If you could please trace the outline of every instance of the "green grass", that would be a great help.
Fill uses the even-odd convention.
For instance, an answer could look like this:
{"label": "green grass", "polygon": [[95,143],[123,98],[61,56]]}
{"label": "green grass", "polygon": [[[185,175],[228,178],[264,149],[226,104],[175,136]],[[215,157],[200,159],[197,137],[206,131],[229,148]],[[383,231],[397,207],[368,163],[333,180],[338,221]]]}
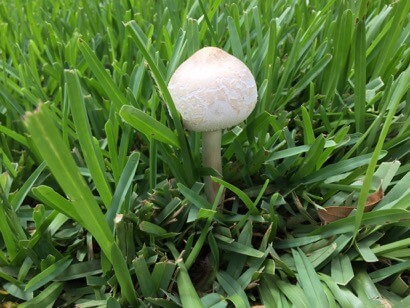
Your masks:
{"label": "green grass", "polygon": [[[266,307],[406,307],[410,305],[410,1],[347,1],[296,0],[260,1],[201,0],[173,1],[80,1],[21,0],[0,2],[0,302],[23,307],[137,307],[249,307],[262,304]],[[201,166],[201,134],[185,131],[167,88],[168,80],[179,64],[201,47],[213,45],[223,49],[242,60],[254,74],[258,87],[258,104],[246,122],[224,131],[222,141],[224,179],[212,178],[222,185],[215,203],[210,205],[204,195],[202,178],[210,173]],[[226,188],[223,210],[217,205]]]}

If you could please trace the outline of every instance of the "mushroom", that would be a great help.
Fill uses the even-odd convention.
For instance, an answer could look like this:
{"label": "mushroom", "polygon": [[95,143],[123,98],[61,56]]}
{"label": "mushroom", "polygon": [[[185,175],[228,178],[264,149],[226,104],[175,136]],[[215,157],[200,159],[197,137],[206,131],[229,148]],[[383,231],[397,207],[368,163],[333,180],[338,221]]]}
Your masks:
{"label": "mushroom", "polygon": [[[222,177],[221,148],[222,129],[228,128],[238,124],[247,118],[254,109],[257,99],[257,89],[254,77],[246,65],[235,57],[216,47],[205,47],[195,53],[178,67],[171,78],[168,87],[176,108],[181,115],[185,128],[192,131],[202,132],[202,144],[203,166],[214,169]],[[205,192],[209,202],[213,203],[220,186],[207,176],[205,180]]]}

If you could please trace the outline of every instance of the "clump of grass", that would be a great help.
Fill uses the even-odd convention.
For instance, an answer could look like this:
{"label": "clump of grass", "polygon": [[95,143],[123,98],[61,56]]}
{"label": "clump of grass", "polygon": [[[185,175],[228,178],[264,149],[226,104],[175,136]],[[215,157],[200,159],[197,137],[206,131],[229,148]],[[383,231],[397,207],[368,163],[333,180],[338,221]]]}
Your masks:
{"label": "clump of grass", "polygon": [[[289,306],[304,307],[409,306],[410,230],[409,226],[410,176],[410,44],[410,1],[287,1],[217,1],[211,4],[204,1],[104,1],[34,1],[0,2],[0,273],[1,301],[26,307],[70,306],[87,307],[109,306],[212,307],[264,305],[268,307]],[[201,47],[212,45],[226,50],[246,63],[256,78],[259,91],[257,107],[245,123],[224,131],[222,142],[224,179],[214,178],[220,185],[219,198],[226,188],[224,210],[218,209],[218,199],[211,205],[204,196],[202,177],[212,175],[201,167],[200,134],[185,131],[167,89],[168,80],[178,65]]]}

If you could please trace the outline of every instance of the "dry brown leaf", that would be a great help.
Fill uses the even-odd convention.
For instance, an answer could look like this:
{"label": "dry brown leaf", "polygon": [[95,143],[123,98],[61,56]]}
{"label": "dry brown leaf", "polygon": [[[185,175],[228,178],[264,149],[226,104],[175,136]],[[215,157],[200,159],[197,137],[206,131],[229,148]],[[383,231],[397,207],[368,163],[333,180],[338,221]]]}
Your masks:
{"label": "dry brown leaf", "polygon": [[[317,212],[321,221],[325,224],[336,221],[343,218],[349,216],[351,212],[356,208],[352,206],[329,206],[322,209],[318,209]],[[385,194],[381,186],[377,191],[368,196],[365,206],[364,212],[368,212],[372,210],[380,201]]]}
{"label": "dry brown leaf", "polygon": [[329,206],[327,207],[322,209],[318,209],[317,212],[322,222],[326,224],[332,222],[339,220],[348,216],[354,208],[355,207],[345,206]]}
{"label": "dry brown leaf", "polygon": [[368,207],[372,206],[371,209],[382,200],[384,196],[384,192],[381,186],[379,189],[368,197],[366,203],[366,207]]}

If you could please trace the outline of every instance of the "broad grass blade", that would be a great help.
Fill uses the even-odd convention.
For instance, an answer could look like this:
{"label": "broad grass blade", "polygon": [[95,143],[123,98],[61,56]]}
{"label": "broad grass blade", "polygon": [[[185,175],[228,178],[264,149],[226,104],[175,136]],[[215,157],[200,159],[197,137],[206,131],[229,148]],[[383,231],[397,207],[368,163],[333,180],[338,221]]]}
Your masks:
{"label": "broad grass blade", "polygon": [[305,255],[300,249],[296,250],[292,250],[292,254],[295,261],[297,272],[297,277],[298,281],[302,287],[309,302],[312,307],[320,307],[324,305],[326,306],[328,302],[326,295],[323,290],[322,284],[314,268],[307,257]]}
{"label": "broad grass blade", "polygon": [[100,149],[96,148],[93,138],[89,121],[85,105],[84,97],[77,71],[73,70],[66,70],[64,74],[66,82],[66,89],[68,93],[68,100],[71,107],[71,111],[83,155],[88,168],[97,190],[107,208],[109,208],[112,198],[112,193],[104,172],[106,172],[102,155]]}
{"label": "broad grass blade", "polygon": [[182,260],[177,263],[179,270],[177,277],[177,284],[179,292],[181,302],[183,307],[196,307],[200,308],[204,306],[201,301],[190,278],[188,271],[185,266]]}
{"label": "broad grass blade", "polygon": [[61,293],[63,289],[64,284],[61,282],[54,282],[41,292],[35,297],[31,300],[20,305],[18,306],[23,308],[40,307],[48,307],[52,306],[55,301],[57,300]]}
{"label": "broad grass blade", "polygon": [[120,116],[128,123],[133,127],[148,137],[146,138],[152,138],[170,145],[176,148],[180,147],[178,138],[177,137],[172,130],[167,127],[144,112],[132,106],[126,105],[121,108],[120,112]]}
{"label": "broad grass blade", "polygon": [[68,256],[64,258],[51,265],[44,270],[40,273],[32,278],[27,284],[25,288],[25,291],[30,292],[34,291],[38,289],[54,279],[59,275],[66,269],[67,269],[72,262],[73,260]]}
{"label": "broad grass blade", "polygon": [[227,299],[233,303],[236,307],[250,307],[250,304],[246,295],[242,288],[235,279],[231,277],[228,273],[221,271],[220,270],[217,274],[217,279],[218,281],[229,296]]}

